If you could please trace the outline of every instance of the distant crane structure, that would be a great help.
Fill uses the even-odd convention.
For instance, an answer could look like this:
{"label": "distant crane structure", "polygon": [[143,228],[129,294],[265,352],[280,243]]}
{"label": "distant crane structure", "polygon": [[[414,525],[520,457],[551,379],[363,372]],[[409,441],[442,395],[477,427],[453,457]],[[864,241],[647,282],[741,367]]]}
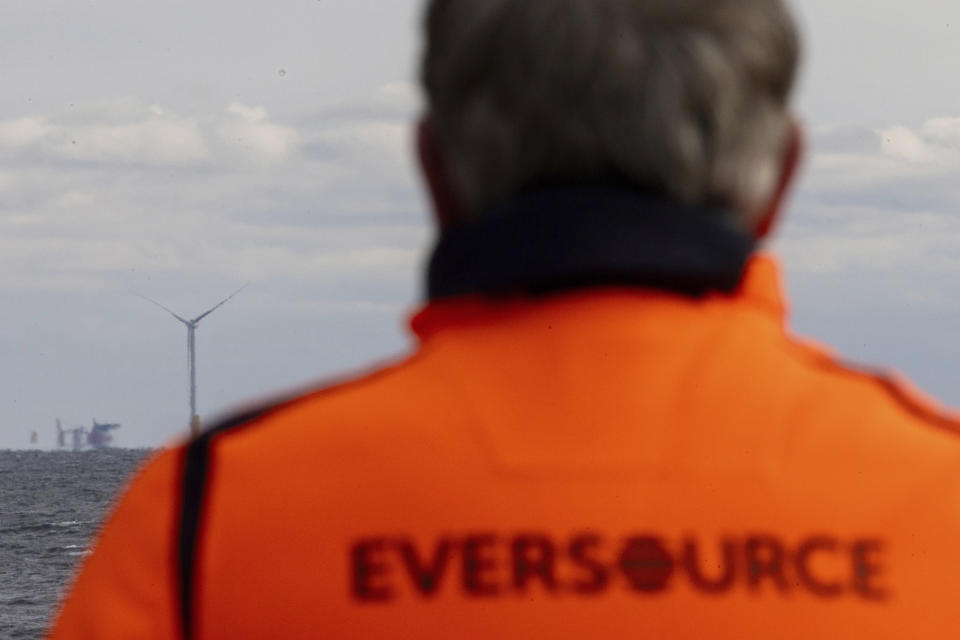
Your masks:
{"label": "distant crane structure", "polygon": [[57,445],[60,450],[67,447],[67,434],[70,434],[72,451],[81,451],[86,445],[94,449],[101,449],[109,446],[113,439],[111,432],[122,427],[117,423],[99,423],[94,417],[90,431],[84,426],[64,429],[59,419],[56,420],[57,438]]}
{"label": "distant crane structure", "polygon": [[189,378],[189,395],[190,427],[192,436],[200,435],[200,420],[197,413],[196,400],[197,395],[196,388],[196,332],[199,322],[221,307],[246,288],[250,284],[246,284],[205,312],[190,320],[182,317],[170,309],[155,300],[143,296],[139,296],[167,312],[187,327],[187,347]]}
{"label": "distant crane structure", "polygon": [[59,419],[56,420],[57,436],[57,447],[63,449],[66,445],[66,431],[62,427],[61,423]]}

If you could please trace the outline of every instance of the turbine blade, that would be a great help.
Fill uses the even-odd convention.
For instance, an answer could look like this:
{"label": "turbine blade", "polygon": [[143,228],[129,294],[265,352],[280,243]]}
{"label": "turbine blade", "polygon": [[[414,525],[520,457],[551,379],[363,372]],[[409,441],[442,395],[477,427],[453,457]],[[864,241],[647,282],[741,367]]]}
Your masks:
{"label": "turbine blade", "polygon": [[192,320],[193,324],[198,322],[212,313],[238,294],[243,290],[249,286],[248,282],[229,296],[207,311]]}
{"label": "turbine blade", "polygon": [[153,304],[169,313],[178,320],[188,326],[190,326],[190,322],[177,314],[168,308],[156,301],[143,295],[135,294],[139,297]]}

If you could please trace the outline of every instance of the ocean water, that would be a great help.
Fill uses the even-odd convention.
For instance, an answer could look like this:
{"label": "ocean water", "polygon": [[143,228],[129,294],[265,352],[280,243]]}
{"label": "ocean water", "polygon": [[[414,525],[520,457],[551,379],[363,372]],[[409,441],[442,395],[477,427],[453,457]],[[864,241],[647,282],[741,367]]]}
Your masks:
{"label": "ocean water", "polygon": [[42,637],[61,596],[115,498],[129,476],[150,452],[145,450],[109,449],[79,452],[0,451],[0,640],[33,639]]}

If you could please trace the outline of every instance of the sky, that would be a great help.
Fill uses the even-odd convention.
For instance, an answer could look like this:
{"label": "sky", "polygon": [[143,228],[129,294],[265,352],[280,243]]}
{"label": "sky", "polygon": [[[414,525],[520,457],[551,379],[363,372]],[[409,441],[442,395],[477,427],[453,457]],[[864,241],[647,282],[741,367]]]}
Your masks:
{"label": "sky", "polygon": [[[203,0],[0,0],[0,44],[4,89],[0,94],[0,448],[26,448],[35,429],[44,448],[55,447],[55,419],[71,426],[100,421],[121,422],[116,444],[130,447],[166,445],[183,436],[189,419],[185,327],[140,296],[150,297],[184,316],[197,316],[247,282],[251,286],[202,322],[197,334],[199,411],[205,420],[279,393],[366,369],[412,348],[406,321],[421,299],[423,262],[433,239],[429,211],[412,162],[410,126],[421,109],[416,81],[420,2],[413,0]],[[829,344],[852,360],[896,368],[944,403],[960,406],[960,336],[960,90],[960,4],[953,0],[805,0],[794,5],[805,35],[806,57],[794,110],[807,131],[808,149],[804,172],[772,250],[782,256],[791,302],[793,331]]]}

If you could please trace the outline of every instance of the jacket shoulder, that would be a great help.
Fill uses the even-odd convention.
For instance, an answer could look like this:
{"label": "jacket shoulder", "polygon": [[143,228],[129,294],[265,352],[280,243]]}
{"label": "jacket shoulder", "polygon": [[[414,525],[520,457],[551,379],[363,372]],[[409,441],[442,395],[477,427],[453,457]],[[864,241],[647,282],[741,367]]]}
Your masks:
{"label": "jacket shoulder", "polygon": [[352,394],[371,390],[385,383],[389,385],[392,380],[413,369],[421,358],[420,351],[412,354],[374,365],[363,371],[311,384],[281,395],[263,401],[252,403],[223,417],[202,432],[198,439],[212,440],[222,436],[252,428],[307,406],[332,400]]}
{"label": "jacket shoulder", "polygon": [[829,377],[838,382],[844,381],[869,387],[877,401],[903,414],[920,427],[927,427],[939,430],[960,438],[960,412],[948,408],[915,386],[910,380],[893,370],[859,363],[840,357],[827,348],[809,340],[790,338],[790,351],[806,367],[813,371]]}

